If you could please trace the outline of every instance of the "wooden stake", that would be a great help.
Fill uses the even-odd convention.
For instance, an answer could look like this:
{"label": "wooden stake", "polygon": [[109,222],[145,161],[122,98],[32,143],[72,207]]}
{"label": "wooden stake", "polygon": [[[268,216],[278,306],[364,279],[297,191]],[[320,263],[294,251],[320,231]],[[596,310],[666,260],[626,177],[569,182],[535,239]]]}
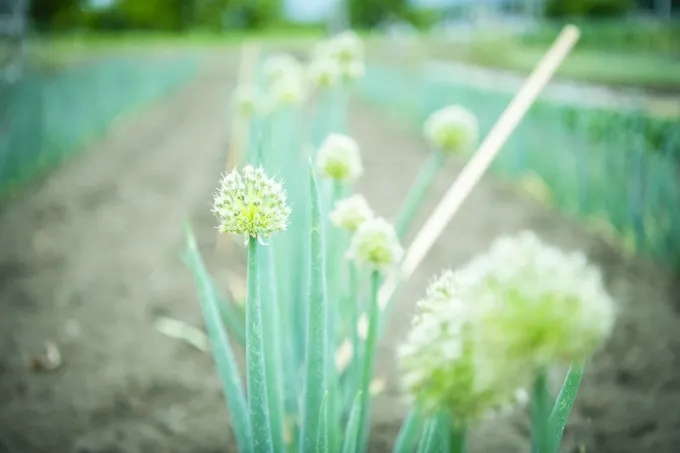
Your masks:
{"label": "wooden stake", "polygon": [[[498,154],[514,130],[576,43],[580,34],[578,28],[572,25],[566,25],[560,34],[508,106],[499,118],[476,152],[461,172],[420,230],[409,247],[399,270],[389,275],[379,292],[378,301],[380,307],[383,311],[395,291],[399,282],[408,279],[425,257],[452,218]],[[365,338],[366,320],[359,319],[359,323],[361,336]]]}

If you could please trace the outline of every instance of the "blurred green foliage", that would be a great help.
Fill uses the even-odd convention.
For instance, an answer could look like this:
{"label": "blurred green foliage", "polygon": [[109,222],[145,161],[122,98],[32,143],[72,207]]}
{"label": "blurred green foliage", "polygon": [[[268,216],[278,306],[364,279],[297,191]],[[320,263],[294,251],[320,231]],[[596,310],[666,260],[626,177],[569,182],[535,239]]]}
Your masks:
{"label": "blurred green foliage", "polygon": [[350,20],[353,26],[357,28],[370,28],[376,26],[385,21],[401,19],[407,12],[409,5],[407,0],[348,0]]}
{"label": "blurred green foliage", "polygon": [[549,0],[546,5],[546,15],[550,17],[596,17],[619,16],[623,15],[631,11],[635,5],[634,0]]}
{"label": "blurred green foliage", "polygon": [[[632,53],[655,53],[680,55],[680,20],[665,20],[605,19],[585,19],[569,21],[579,27],[581,34],[578,45],[578,49],[603,50]],[[529,45],[550,45],[564,24],[562,21],[543,22],[538,29],[522,36],[521,43]]]}
{"label": "blurred green foliage", "polygon": [[31,4],[30,15],[37,30],[45,32],[53,32],[77,29],[96,30],[137,30],[182,31],[190,29],[259,29],[282,22],[282,0],[119,0],[105,8],[94,8],[86,6],[82,0],[33,0]]}

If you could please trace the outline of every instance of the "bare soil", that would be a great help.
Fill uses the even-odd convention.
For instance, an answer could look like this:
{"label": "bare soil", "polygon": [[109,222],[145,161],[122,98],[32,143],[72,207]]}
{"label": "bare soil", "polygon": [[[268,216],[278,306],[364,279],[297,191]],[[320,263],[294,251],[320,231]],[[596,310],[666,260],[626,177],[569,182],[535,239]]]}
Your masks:
{"label": "bare soil", "polygon": [[[224,170],[227,145],[226,101],[235,79],[233,55],[222,55],[180,92],[116,127],[87,153],[54,172],[50,177],[5,204],[0,211],[0,453],[205,453],[235,451],[218,380],[211,356],[160,334],[151,323],[161,314],[202,326],[193,280],[178,258],[183,246],[181,222],[186,216],[194,227],[211,271],[223,285],[228,258],[215,252],[215,222],[208,209],[219,173]],[[449,266],[459,266],[501,234],[532,228],[550,242],[571,249],[582,249],[604,269],[608,286],[619,302],[620,314],[614,337],[589,365],[565,441],[564,451],[675,453],[680,445],[680,286],[678,276],[642,259],[628,260],[570,220],[518,195],[505,183],[490,175],[477,187],[415,275],[401,290],[388,333],[379,348],[378,375],[388,377],[388,384],[374,404],[371,452],[389,452],[406,409],[401,399],[394,362],[394,347],[404,337],[414,305],[432,275]],[[364,150],[366,172],[358,187],[382,216],[394,216],[427,151],[417,135],[368,106],[356,101],[350,108],[350,128]],[[471,452],[528,452],[526,416],[517,414],[484,423],[471,435]],[[44,342],[53,341],[60,349],[63,365],[54,371],[36,371],[31,359],[44,353]],[[461,162],[451,162],[438,178],[432,195],[422,207],[421,222],[461,168]]]}

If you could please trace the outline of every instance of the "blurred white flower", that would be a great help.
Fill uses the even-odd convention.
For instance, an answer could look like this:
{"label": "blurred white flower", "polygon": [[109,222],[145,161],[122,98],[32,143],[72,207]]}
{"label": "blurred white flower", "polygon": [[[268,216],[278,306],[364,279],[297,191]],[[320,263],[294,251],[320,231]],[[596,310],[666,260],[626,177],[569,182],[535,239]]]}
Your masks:
{"label": "blurred white flower", "polygon": [[366,266],[374,270],[381,272],[385,272],[392,266],[400,261],[403,256],[403,250],[400,244],[394,226],[382,218],[375,218],[362,223],[353,235],[347,257],[352,260],[359,266]]}
{"label": "blurred white flower", "polygon": [[345,181],[350,182],[356,180],[363,172],[363,168],[358,145],[351,137],[341,134],[330,134],[322,143],[318,152],[316,163],[317,168],[321,175],[327,178],[339,181]]}
{"label": "blurred white flower", "polygon": [[336,58],[337,58],[340,63],[345,63],[358,60],[363,61],[365,52],[364,44],[360,37],[352,30],[347,30],[338,34],[331,38],[327,45],[328,46],[327,51]]}
{"label": "blurred white flower", "polygon": [[290,75],[279,79],[272,83],[269,88],[269,109],[271,110],[282,107],[298,105],[304,101],[306,94],[302,78],[294,75]]}
{"label": "blurred white flower", "polygon": [[340,66],[336,60],[331,58],[322,58],[324,57],[313,60],[310,64],[308,70],[308,75],[314,87],[328,88],[337,84],[341,75],[340,70]]}
{"label": "blurred white flower", "polygon": [[215,196],[212,211],[220,221],[219,232],[230,233],[244,235],[246,245],[250,238],[256,238],[260,241],[274,232],[285,230],[290,213],[290,209],[286,203],[286,194],[281,184],[268,177],[262,168],[254,168],[248,164],[243,170],[243,177],[236,169],[224,175],[220,182],[220,186]]}
{"label": "blurred white flower", "polygon": [[402,377],[402,384],[412,400],[425,411],[432,413],[438,410],[448,410],[458,422],[469,423],[477,421],[496,411],[509,407],[516,401],[517,389],[523,385],[530,370],[520,363],[487,355],[488,351],[478,335],[478,313],[471,302],[464,301],[456,297],[457,275],[450,271],[445,271],[428,287],[426,297],[418,302],[417,315],[405,343],[398,348],[398,356]]}
{"label": "blurred white flower", "polygon": [[464,153],[469,151],[476,145],[479,133],[477,119],[472,113],[459,106],[453,105],[444,108],[433,113],[426,121],[424,125],[424,134],[431,147],[447,154]]}
{"label": "blurred white flower", "polygon": [[273,84],[285,78],[301,78],[303,72],[300,62],[292,56],[288,54],[275,54],[268,57],[265,61],[263,69],[265,78],[269,84]]}
{"label": "blurred white flower", "polygon": [[335,203],[335,208],[330,214],[330,218],[333,224],[339,227],[353,232],[357,230],[360,225],[367,221],[372,219],[374,215],[365,198],[359,194],[355,194],[347,198],[340,200]]}
{"label": "blurred white flower", "polygon": [[461,284],[456,287],[457,295],[477,307],[481,313],[483,333],[486,342],[494,345],[499,354],[531,362],[536,366],[544,366],[555,361],[573,362],[585,360],[605,341],[613,329],[615,318],[615,306],[603,283],[599,270],[589,264],[583,253],[567,253],[545,244],[533,233],[527,231],[513,237],[502,238],[494,242],[489,252],[475,259],[458,273]]}
{"label": "blurred white flower", "polygon": [[363,61],[352,61],[344,63],[340,66],[341,71],[342,79],[347,82],[353,82],[361,78],[365,75],[365,65]]}
{"label": "blurred white flower", "polygon": [[249,117],[259,113],[260,109],[261,109],[259,91],[255,86],[247,85],[243,85],[237,87],[233,94],[232,103],[233,101],[234,108],[237,114],[244,117]]}

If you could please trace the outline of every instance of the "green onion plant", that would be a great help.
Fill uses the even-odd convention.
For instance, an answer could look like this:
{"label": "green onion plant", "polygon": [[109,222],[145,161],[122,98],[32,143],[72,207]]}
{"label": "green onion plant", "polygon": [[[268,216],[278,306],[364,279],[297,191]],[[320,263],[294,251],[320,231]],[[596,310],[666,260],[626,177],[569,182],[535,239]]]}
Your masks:
{"label": "green onion plant", "polygon": [[[247,252],[247,290],[245,310],[240,310],[219,291],[206,270],[189,224],[185,225],[187,246],[184,260],[194,276],[238,451],[272,453],[296,452],[363,453],[368,449],[376,348],[387,312],[377,301],[383,279],[398,266],[404,255],[401,243],[433,181],[449,155],[470,151],[479,139],[475,115],[456,105],[435,113],[423,127],[432,152],[411,189],[394,224],[374,213],[364,196],[354,192],[354,184],[363,174],[360,145],[346,131],[347,92],[364,71],[363,42],[353,32],[344,32],[316,46],[306,66],[288,55],[274,55],[263,61],[261,83],[238,88],[234,97],[236,114],[252,116],[250,145],[240,166],[222,176],[212,205],[220,233],[241,236]],[[531,452],[556,453],[581,380],[585,361],[605,339],[613,327],[613,302],[604,289],[599,272],[579,253],[566,253],[545,244],[530,231],[495,241],[488,251],[456,271],[446,270],[429,284],[405,342],[396,348],[403,394],[411,406],[394,444],[394,452],[465,452],[468,430],[485,417],[528,401],[532,418]],[[551,365],[573,363],[560,393],[554,397],[547,391],[546,374]],[[245,348],[246,386],[234,360],[233,347]],[[315,105],[311,122],[304,116],[306,103]],[[358,328],[361,317],[368,321],[365,329]]]}

